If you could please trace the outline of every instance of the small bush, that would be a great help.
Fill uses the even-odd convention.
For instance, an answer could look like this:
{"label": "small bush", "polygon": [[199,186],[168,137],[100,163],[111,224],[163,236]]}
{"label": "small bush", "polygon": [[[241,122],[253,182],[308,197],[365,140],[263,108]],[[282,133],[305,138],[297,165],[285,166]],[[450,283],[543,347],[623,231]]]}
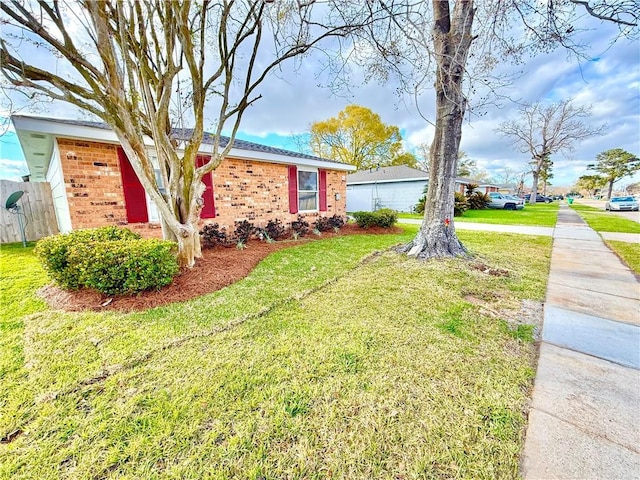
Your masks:
{"label": "small bush", "polygon": [[106,294],[130,294],[151,289],[157,289],[170,283],[179,269],[175,255],[176,243],[154,239],[118,240],[106,242],[78,243],[69,249],[68,262],[78,274],[79,282],[81,286],[95,289]]}
{"label": "small bush", "polygon": [[306,235],[309,231],[309,224],[302,215],[298,215],[297,220],[291,222],[291,230],[295,238],[300,237]]}
{"label": "small bush", "polygon": [[398,216],[397,212],[390,209],[382,209],[375,212],[378,218],[378,226],[385,228],[391,228],[397,222]]}
{"label": "small bush", "polygon": [[462,216],[469,207],[466,196],[459,192],[455,192],[454,197],[454,216]]}
{"label": "small bush", "polygon": [[331,224],[330,218],[326,217],[319,216],[316,220],[316,221],[314,225],[314,230],[316,230],[320,232],[327,231],[331,230],[333,228]]}
{"label": "small bush", "polygon": [[235,222],[234,240],[237,243],[247,244],[250,238],[255,232],[256,230],[253,224],[247,220],[244,220],[240,222]]}
{"label": "small bush", "polygon": [[127,229],[113,226],[108,226],[95,229],[79,230],[64,234],[55,235],[44,238],[37,242],[34,252],[48,274],[54,281],[64,288],[76,289],[80,287],[78,273],[69,264],[68,255],[70,247],[80,244],[100,243],[121,240],[140,240],[140,235]]}
{"label": "small bush", "polygon": [[171,282],[178,269],[177,261],[174,254],[175,243],[157,240],[142,240],[139,235],[127,229],[115,227],[103,227],[98,229],[83,230],[48,237],[39,241],[34,251],[50,277],[63,288],[74,289],[83,287],[94,288],[102,293],[111,294],[133,293],[152,288],[159,288]]}
{"label": "small bush", "polygon": [[479,192],[473,192],[472,194],[467,196],[466,201],[467,199],[468,208],[473,210],[477,210],[486,209],[491,201],[490,197],[486,194]]}
{"label": "small bush", "polygon": [[426,199],[426,198],[428,191],[428,183],[424,188],[422,193],[423,195],[418,200],[416,204],[413,209],[415,213],[419,214],[423,214],[425,209]]}
{"label": "small bush", "polygon": [[276,240],[283,237],[285,235],[286,229],[285,227],[279,219],[270,220],[269,221],[264,229],[269,238]]}
{"label": "small bush", "polygon": [[336,214],[334,215],[328,219],[330,226],[336,231],[343,227],[345,225],[346,221],[344,217]]}
{"label": "small bush", "polygon": [[365,229],[374,226],[378,226],[384,228],[391,228],[397,221],[397,212],[390,209],[382,209],[375,212],[367,212],[361,211],[352,213],[358,226]]}
{"label": "small bush", "polygon": [[204,226],[200,233],[203,240],[205,246],[212,247],[216,245],[222,245],[227,246],[230,242],[226,230],[223,226],[222,229],[217,222],[213,224],[209,224]]}

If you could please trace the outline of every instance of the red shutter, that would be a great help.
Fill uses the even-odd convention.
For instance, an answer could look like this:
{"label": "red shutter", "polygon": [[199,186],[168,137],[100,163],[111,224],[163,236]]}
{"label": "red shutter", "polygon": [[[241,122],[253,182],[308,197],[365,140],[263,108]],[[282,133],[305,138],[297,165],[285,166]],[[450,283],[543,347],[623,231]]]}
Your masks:
{"label": "red shutter", "polygon": [[125,205],[128,223],[139,223],[148,221],[148,216],[145,191],[126,155],[122,148],[117,149],[125,201]]}
{"label": "red shutter", "polygon": [[[211,172],[203,176],[202,181],[206,187],[203,196],[204,204],[200,214],[200,218],[215,218],[216,214],[214,193],[212,177],[213,177],[213,173]],[[200,167],[209,161],[210,157],[197,156],[196,161],[197,166]]]}
{"label": "red shutter", "polygon": [[327,211],[327,174],[326,170],[319,170],[319,211]]}
{"label": "red shutter", "polygon": [[288,167],[288,177],[289,199],[289,213],[298,213],[298,190],[297,171],[297,167],[293,165]]}

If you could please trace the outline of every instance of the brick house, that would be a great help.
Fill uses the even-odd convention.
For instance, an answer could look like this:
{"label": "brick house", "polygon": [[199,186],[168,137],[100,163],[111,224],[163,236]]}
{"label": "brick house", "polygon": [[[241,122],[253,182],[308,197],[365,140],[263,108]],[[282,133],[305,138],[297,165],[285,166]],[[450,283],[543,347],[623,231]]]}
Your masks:
{"label": "brick house", "polygon": [[[146,194],[117,139],[114,132],[102,123],[13,115],[11,119],[22,147],[33,182],[50,182],[59,229],[62,233],[77,229],[114,225],[126,226],[146,237],[158,237],[162,235],[157,209]],[[270,219],[280,219],[285,225],[303,214],[311,224],[317,216],[345,215],[346,211],[346,174],[356,167],[328,160],[236,139],[230,152],[217,169],[203,178],[206,187],[201,218],[203,222],[217,223],[233,231],[235,221],[248,220],[257,225],[265,225]],[[207,148],[211,149],[213,137],[205,134],[197,161],[206,161]],[[151,158],[155,147],[149,139],[145,139]]]}

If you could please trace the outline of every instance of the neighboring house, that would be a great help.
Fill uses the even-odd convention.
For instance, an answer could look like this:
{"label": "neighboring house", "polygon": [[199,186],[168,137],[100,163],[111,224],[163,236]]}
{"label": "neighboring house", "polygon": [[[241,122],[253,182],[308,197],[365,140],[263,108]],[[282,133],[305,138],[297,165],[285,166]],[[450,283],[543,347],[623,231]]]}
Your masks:
{"label": "neighboring house", "polygon": [[466,186],[472,184],[478,185],[474,190],[474,191],[482,193],[487,194],[491,192],[499,192],[501,187],[499,185],[490,183],[485,183],[469,178],[458,177],[456,180],[457,187],[456,190],[464,194],[466,193]]}
{"label": "neighboring house", "polygon": [[[60,232],[111,225],[124,225],[148,237],[161,237],[160,221],[156,206],[150,201],[112,130],[103,123],[24,116],[11,116],[26,159],[32,182],[50,182]],[[215,170],[202,179],[206,187],[201,218],[206,223],[216,222],[232,231],[235,221],[249,220],[257,225],[265,225],[269,220],[278,219],[287,224],[303,213],[312,223],[317,215],[344,215],[346,211],[346,174],[356,167],[311,156],[240,140],[236,140],[229,154]],[[205,161],[214,138],[206,133],[197,162]],[[176,129],[176,139],[187,138],[189,131]],[[153,159],[154,146],[149,138],[144,141]],[[222,146],[229,140],[223,137]]]}
{"label": "neighboring house", "polygon": [[[347,177],[347,212],[362,211],[375,211],[385,207],[401,212],[411,212],[418,201],[423,195],[424,190],[428,182],[428,173],[405,165],[381,167],[351,173]],[[465,193],[467,184],[476,184],[475,180],[463,178],[456,178],[456,191]],[[487,193],[498,189],[497,185],[483,184],[478,186],[479,190]]]}

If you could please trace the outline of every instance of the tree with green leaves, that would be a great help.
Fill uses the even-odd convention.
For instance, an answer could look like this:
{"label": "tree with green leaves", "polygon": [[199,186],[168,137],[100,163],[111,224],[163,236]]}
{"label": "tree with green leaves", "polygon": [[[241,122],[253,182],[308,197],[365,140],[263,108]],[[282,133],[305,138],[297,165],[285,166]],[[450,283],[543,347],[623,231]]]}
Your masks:
{"label": "tree with green leaves", "polygon": [[640,159],[634,155],[620,148],[615,148],[599,153],[596,157],[596,163],[588,165],[589,169],[595,171],[604,179],[604,183],[608,186],[607,193],[607,199],[611,198],[614,183],[621,179],[629,176],[640,170]]}
{"label": "tree with green leaves", "polygon": [[550,155],[543,160],[542,165],[540,169],[539,175],[539,179],[542,183],[542,187],[543,189],[542,194],[546,196],[547,194],[547,187],[551,185],[550,181],[554,176],[552,172],[553,165],[553,161],[551,160]]}
{"label": "tree with green leaves", "polygon": [[411,166],[415,166],[417,162],[415,156],[403,150],[401,134],[397,126],[384,124],[379,115],[368,108],[357,105],[349,105],[336,116],[323,121],[313,123],[310,128],[309,143],[312,153],[318,156],[338,161],[356,166],[360,170],[378,166],[397,165],[405,164]]}
{"label": "tree with green leaves", "polygon": [[409,152],[403,152],[395,157],[390,164],[393,166],[401,165],[405,165],[412,168],[420,169],[420,165],[419,165],[417,157],[413,153]]}
{"label": "tree with green leaves", "polygon": [[598,175],[583,175],[578,178],[574,186],[574,190],[582,192],[586,192],[588,196],[593,196],[601,189],[605,186],[606,180],[602,176]]}

